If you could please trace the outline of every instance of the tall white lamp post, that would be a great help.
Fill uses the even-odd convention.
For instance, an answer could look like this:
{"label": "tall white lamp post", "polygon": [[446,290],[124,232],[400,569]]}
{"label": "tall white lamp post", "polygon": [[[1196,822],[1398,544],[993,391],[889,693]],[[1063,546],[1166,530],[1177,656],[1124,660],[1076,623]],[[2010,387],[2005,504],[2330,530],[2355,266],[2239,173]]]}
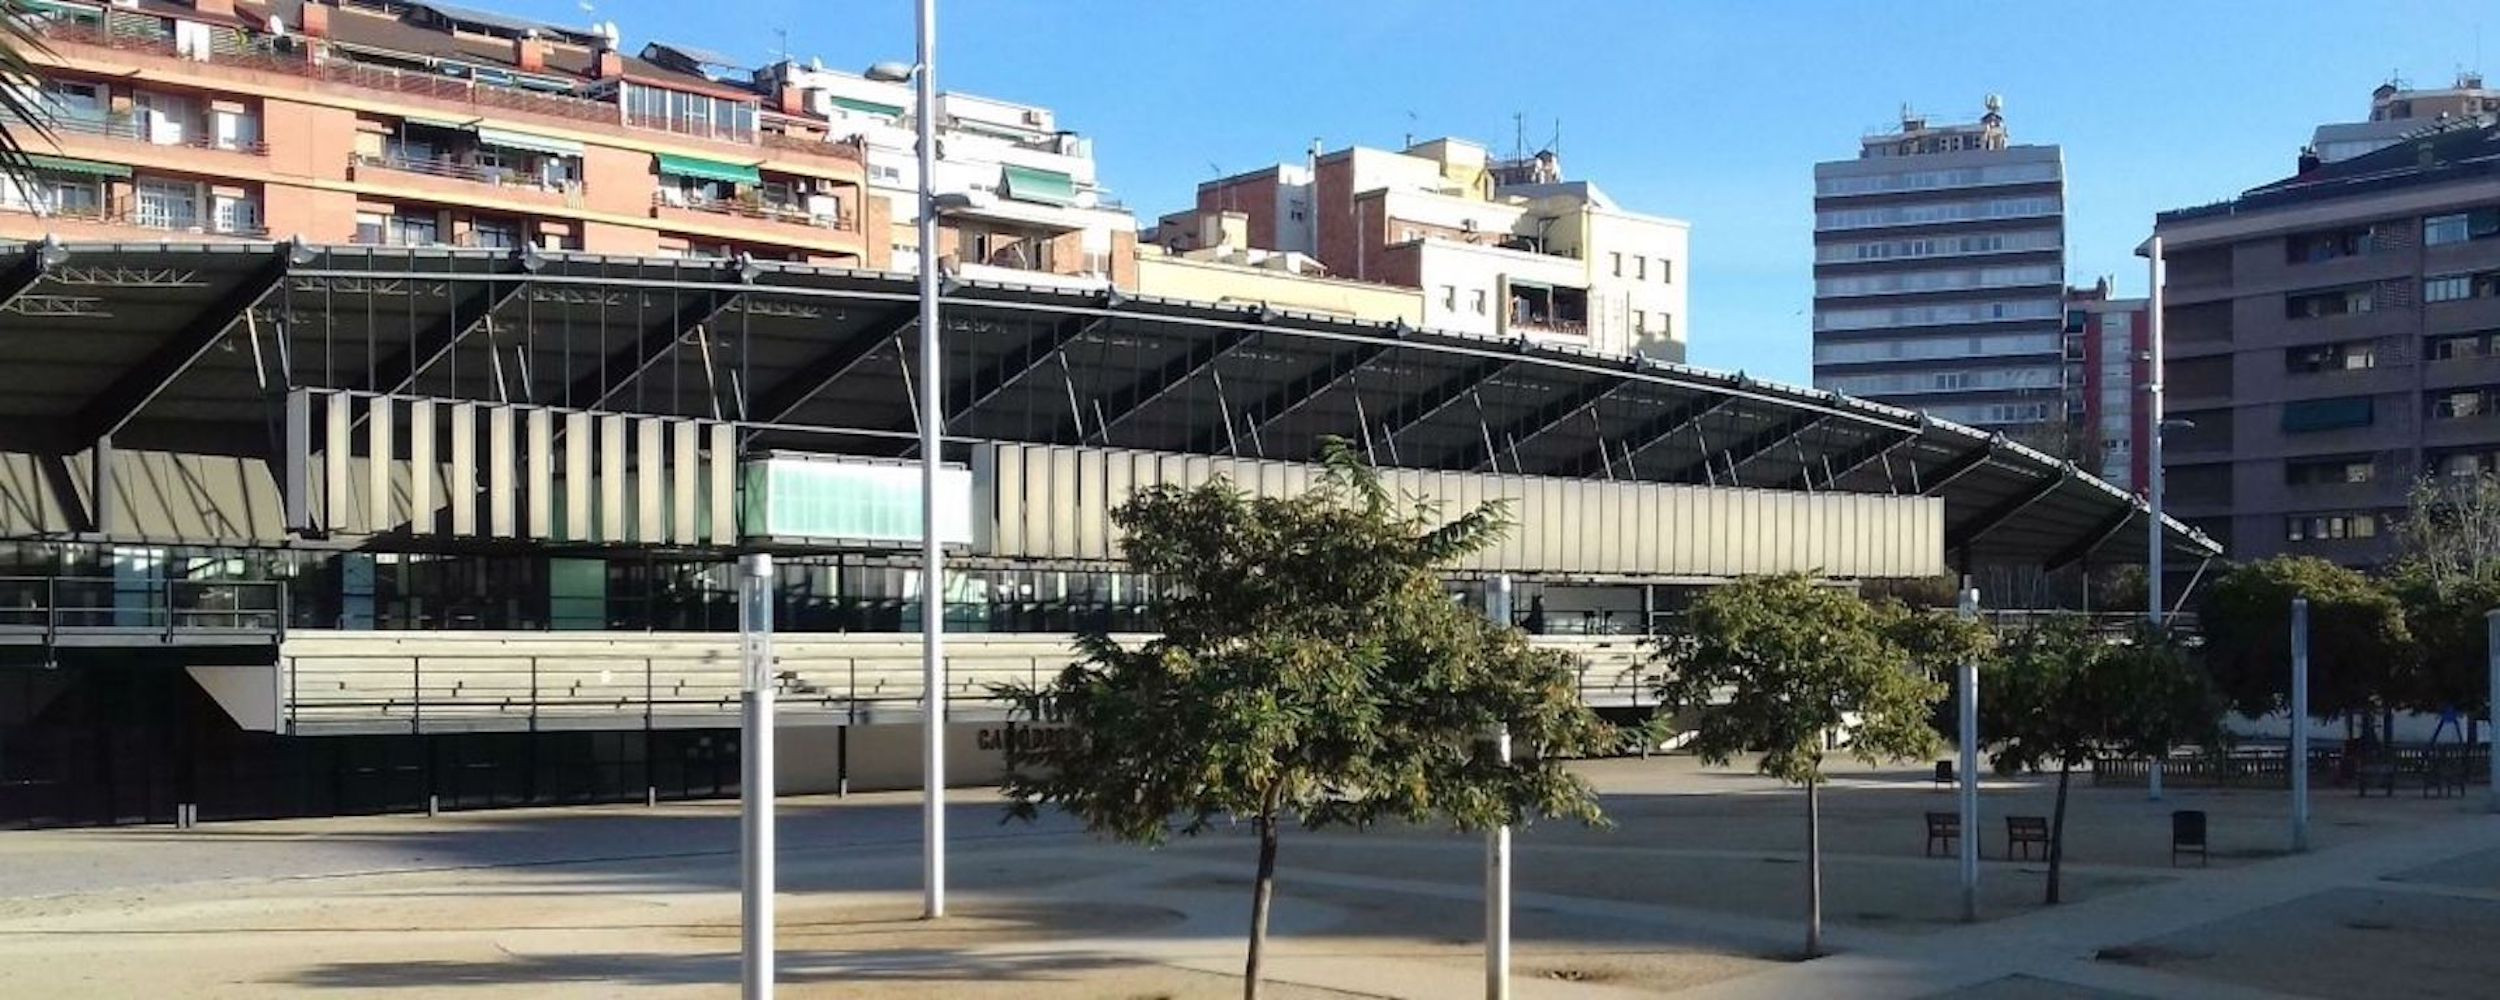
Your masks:
{"label": "tall white lamp post", "polygon": [[940,279],[938,263],[938,200],[935,193],[937,94],[934,76],[935,42],[935,0],[917,0],[917,61],[911,66],[883,62],[870,68],[867,77],[884,82],[913,81],[916,97],[919,295],[917,396],[922,480],[922,597],[924,712],[924,918],[941,918],[945,912],[945,734],[947,671],[944,656],[945,593],[942,544],[937,530],[943,384],[940,371]]}
{"label": "tall white lamp post", "polygon": [[774,753],[776,694],[773,664],[773,563],[771,555],[756,552],[740,559],[737,584],[743,697],[740,754],[742,761],[741,800],[741,945],[742,997],[746,1000],[769,1000],[774,990],[775,898],[775,807],[776,773]]}
{"label": "tall white lamp post", "polygon": [[[2138,254],[2148,259],[2147,379],[2144,389],[2148,433],[2146,478],[2149,512],[2147,566],[2148,624],[2158,629],[2164,619],[2164,497],[2165,475],[2163,466],[2165,352],[2164,343],[2165,260],[2163,239],[2155,234],[2136,249]],[[2157,801],[2163,797],[2164,763],[2162,756],[2155,756],[2148,764],[2148,797]]]}

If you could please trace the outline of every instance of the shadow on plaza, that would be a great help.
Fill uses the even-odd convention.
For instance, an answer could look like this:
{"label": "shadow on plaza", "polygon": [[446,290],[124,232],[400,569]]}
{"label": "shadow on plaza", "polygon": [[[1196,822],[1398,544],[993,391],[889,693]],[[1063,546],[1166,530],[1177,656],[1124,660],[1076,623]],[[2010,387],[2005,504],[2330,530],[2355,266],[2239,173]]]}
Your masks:
{"label": "shadow on plaza", "polygon": [[[440,989],[451,987],[587,984],[649,986],[737,983],[740,969],[737,955],[576,954],[572,955],[520,955],[496,961],[353,962],[318,966],[289,977],[290,985],[325,990]],[[1133,958],[1091,952],[964,950],[941,948],[920,948],[863,952],[843,952],[782,949],[777,955],[777,978],[784,983],[842,982],[846,983],[1043,980],[1068,976],[1089,969],[1135,962]]]}

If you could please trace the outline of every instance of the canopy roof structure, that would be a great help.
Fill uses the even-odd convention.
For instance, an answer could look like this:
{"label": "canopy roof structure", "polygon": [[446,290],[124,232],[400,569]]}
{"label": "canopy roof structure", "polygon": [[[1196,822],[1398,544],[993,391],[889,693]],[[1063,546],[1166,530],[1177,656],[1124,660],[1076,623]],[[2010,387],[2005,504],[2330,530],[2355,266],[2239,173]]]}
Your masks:
{"label": "canopy roof structure", "polygon": [[[731,420],[742,424],[749,446],[903,458],[916,448],[911,361],[916,293],[910,276],[740,259],[657,259],[551,252],[219,242],[215,243],[22,245],[0,252],[0,451],[71,454],[109,436],[118,444],[267,456],[286,390],[305,387]],[[1133,297],[1120,293],[949,281],[946,296],[944,404],[949,451],[992,440],[1310,460],[1328,436],[1354,440],[1382,465],[1550,476],[1681,482],[1732,488],[1930,495],[1945,501],[1947,552],[1960,562],[2058,566],[2144,560],[2150,513],[2139,499],[2041,451],[1917,412],[1733,373],[1269,308]],[[2220,554],[2213,540],[2173,520],[2163,533],[2171,552],[2194,559]]]}

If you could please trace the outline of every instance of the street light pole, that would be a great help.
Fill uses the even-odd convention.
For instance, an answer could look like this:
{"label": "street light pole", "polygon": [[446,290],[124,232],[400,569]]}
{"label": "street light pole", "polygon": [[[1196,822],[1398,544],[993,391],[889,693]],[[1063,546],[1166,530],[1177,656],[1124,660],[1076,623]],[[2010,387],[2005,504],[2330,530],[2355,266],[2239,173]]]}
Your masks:
{"label": "street light pole", "polygon": [[[2155,234],[2138,250],[2148,258],[2148,369],[2145,390],[2146,421],[2148,430],[2146,479],[2149,511],[2147,564],[2148,624],[2159,629],[2164,621],[2164,496],[2165,476],[2163,467],[2165,350],[2164,345],[2164,291],[2165,265],[2163,239]],[[2156,756],[2148,765],[2148,793],[2156,802],[2163,798],[2164,757]]]}
{"label": "street light pole", "polygon": [[919,0],[917,18],[916,108],[919,217],[918,221],[919,334],[918,393],[922,498],[924,743],[924,918],[935,919],[945,915],[945,737],[947,670],[944,655],[945,590],[942,545],[938,530],[938,485],[943,413],[941,372],[937,204],[935,192],[937,95],[934,76],[936,39],[935,0]]}
{"label": "street light pole", "polygon": [[742,691],[741,760],[742,879],[741,894],[741,996],[746,1000],[770,1000],[774,993],[775,899],[775,719],[776,681],[773,668],[773,563],[770,554],[754,553],[740,558],[737,591],[739,609]]}

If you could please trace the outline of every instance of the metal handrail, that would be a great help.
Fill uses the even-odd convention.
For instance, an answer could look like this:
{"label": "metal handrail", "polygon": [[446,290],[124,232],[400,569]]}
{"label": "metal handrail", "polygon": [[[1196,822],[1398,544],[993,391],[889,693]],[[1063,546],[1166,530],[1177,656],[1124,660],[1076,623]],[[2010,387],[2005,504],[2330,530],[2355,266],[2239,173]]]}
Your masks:
{"label": "metal handrail", "polygon": [[[55,643],[64,630],[157,630],[166,640],[183,631],[256,632],[283,633],[286,614],[286,591],[281,581],[151,579],[142,581],[83,576],[0,576],[0,628],[42,628],[47,643]],[[232,597],[228,607],[199,606],[203,599],[222,591]],[[245,600],[246,594],[266,594],[266,600]],[[141,602],[135,606],[123,602],[134,595]]]}
{"label": "metal handrail", "polygon": [[258,140],[243,142],[225,140],[204,130],[175,142],[160,141],[141,127],[137,119],[123,116],[56,115],[47,123],[57,132],[135,142],[148,145],[233,152],[266,157],[268,150],[266,143]]}
{"label": "metal handrail", "polygon": [[68,209],[40,208],[0,205],[0,212],[30,214],[49,219],[130,226],[163,231],[246,237],[266,236],[268,231],[264,223],[242,226],[220,224],[211,213],[205,218],[198,213],[179,218],[148,218],[140,213],[129,198],[105,199],[94,207]]}
{"label": "metal handrail", "polygon": [[578,188],[580,182],[551,182],[540,176],[511,168],[480,165],[442,158],[425,159],[390,153],[380,154],[352,153],[349,158],[352,166],[368,167],[504,187],[517,187],[562,194]]}
{"label": "metal handrail", "polygon": [[671,208],[820,228],[847,229],[839,213],[819,214],[800,207],[763,201],[750,201],[709,197],[678,191],[663,190],[654,192],[652,203],[655,208]]}

